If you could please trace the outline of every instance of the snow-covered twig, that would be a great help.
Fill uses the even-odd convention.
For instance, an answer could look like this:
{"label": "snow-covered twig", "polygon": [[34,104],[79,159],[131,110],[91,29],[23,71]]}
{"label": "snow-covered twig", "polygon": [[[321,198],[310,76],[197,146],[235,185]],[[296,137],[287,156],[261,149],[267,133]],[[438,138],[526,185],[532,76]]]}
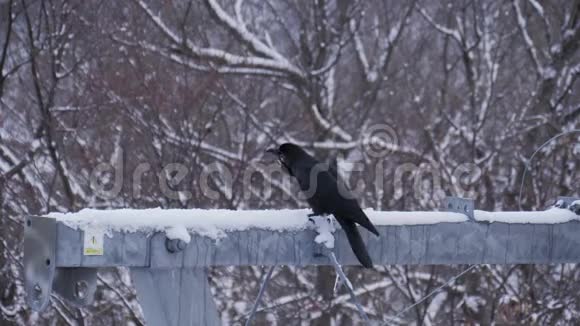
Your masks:
{"label": "snow-covered twig", "polygon": [[453,39],[461,46],[463,43],[463,38],[459,30],[450,28],[442,25],[438,23],[428,14],[424,8],[420,7],[419,6],[418,10],[421,15],[425,18],[425,20],[437,30],[442,33],[446,35],[451,37]]}
{"label": "snow-covered twig", "polygon": [[537,49],[529,33],[528,32],[527,21],[524,15],[520,6],[519,0],[512,0],[513,5],[519,29],[525,42],[528,52],[536,68],[537,72],[540,76],[544,77],[544,68],[540,60]]}
{"label": "snow-covered twig", "polygon": [[275,49],[267,45],[261,41],[253,34],[248,31],[241,19],[241,1],[236,2],[236,14],[238,15],[237,20],[230,16],[219,4],[216,0],[207,0],[207,2],[220,21],[228,27],[256,52],[272,59],[276,61],[287,70],[298,76],[303,76],[303,73],[298,68],[293,65]]}
{"label": "snow-covered twig", "polygon": [[348,278],[344,272],[337,259],[335,255],[331,250],[327,249],[327,255],[331,261],[334,265],[336,271],[340,276],[343,280],[346,285],[351,297],[352,302],[355,304],[360,315],[362,317],[366,324],[370,324],[370,320],[368,316],[357,298],[354,292],[353,287]]}
{"label": "snow-covered twig", "polygon": [[[246,68],[246,74],[252,74],[252,68],[258,69],[255,74],[261,74],[263,69],[268,69],[297,76],[303,78],[303,73],[291,64],[275,59],[252,56],[243,56],[235,54],[222,50],[214,48],[204,48],[196,46],[192,41],[186,38],[181,38],[163,21],[159,15],[155,14],[143,0],[134,0],[139,7],[140,7],[159,30],[177,47],[176,51],[180,51],[185,55],[190,56],[196,59],[208,60],[219,66],[224,66],[230,68]],[[176,60],[173,56],[171,60]]]}

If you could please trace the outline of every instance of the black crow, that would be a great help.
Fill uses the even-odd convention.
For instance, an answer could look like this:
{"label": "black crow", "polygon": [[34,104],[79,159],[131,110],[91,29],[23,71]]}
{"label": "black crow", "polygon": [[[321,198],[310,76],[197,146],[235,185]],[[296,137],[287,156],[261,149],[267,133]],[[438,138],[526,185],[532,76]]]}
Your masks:
{"label": "black crow", "polygon": [[364,243],[356,226],[357,223],[379,237],[378,231],[365,214],[354,197],[337,175],[328,165],[321,163],[298,146],[290,143],[281,144],[278,149],[270,149],[266,151],[277,155],[279,161],[285,170],[297,180],[302,191],[306,193],[306,198],[313,211],[312,216],[332,214],[339,223],[346,234],[352,249],[361,264],[365,267],[372,268],[373,264],[369,256]]}

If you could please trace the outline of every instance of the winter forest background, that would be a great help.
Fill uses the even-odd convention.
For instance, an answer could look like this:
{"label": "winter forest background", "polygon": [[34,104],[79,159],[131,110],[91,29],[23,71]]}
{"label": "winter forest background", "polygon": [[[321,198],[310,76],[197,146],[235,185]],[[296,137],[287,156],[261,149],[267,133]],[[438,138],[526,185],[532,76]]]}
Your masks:
{"label": "winter forest background", "polygon": [[[520,176],[531,153],[549,138],[580,125],[580,0],[444,1],[330,1],[250,0],[233,2],[213,0],[184,1],[0,0],[0,325],[144,325],[144,321],[126,269],[102,270],[94,305],[79,309],[54,296],[48,310],[38,315],[25,306],[22,278],[22,236],[23,215],[94,208],[132,207],[261,209],[306,207],[293,186],[272,179],[273,193],[266,197],[258,179],[245,185],[241,171],[261,164],[264,149],[284,141],[299,143],[320,158],[339,158],[364,164],[364,171],[347,175],[349,182],[367,185],[358,193],[362,206],[386,210],[437,210],[445,194],[475,198],[477,208],[488,210],[517,210]],[[397,320],[401,324],[431,325],[488,324],[565,325],[580,324],[580,267],[569,264],[548,266],[480,266]],[[356,324],[359,318],[346,293],[333,294],[334,271],[331,267],[276,268],[265,298],[266,312],[258,313],[258,324]],[[462,266],[379,266],[374,270],[346,269],[371,317],[387,319],[466,268]],[[522,205],[525,210],[545,209],[559,195],[580,196],[580,150],[578,134],[559,137],[537,155],[525,184]],[[210,281],[225,324],[244,322],[265,270],[258,266],[243,268],[214,268]],[[180,183],[164,168],[175,162],[190,169]],[[133,186],[135,168],[146,162],[149,166],[136,190]],[[204,196],[198,178],[202,173],[218,196]],[[112,184],[121,179],[115,196],[106,196],[94,189]],[[122,167],[122,171],[98,170],[103,163]],[[160,179],[179,196],[167,196]],[[384,188],[373,187],[379,177],[384,179]],[[374,131],[382,142],[367,141]],[[223,176],[225,170],[232,172],[228,181]]]}

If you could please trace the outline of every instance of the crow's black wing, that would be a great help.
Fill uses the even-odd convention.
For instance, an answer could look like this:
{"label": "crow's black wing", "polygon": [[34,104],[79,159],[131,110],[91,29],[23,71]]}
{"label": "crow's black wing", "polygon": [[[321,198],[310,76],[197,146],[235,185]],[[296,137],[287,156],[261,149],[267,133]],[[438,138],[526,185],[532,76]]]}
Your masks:
{"label": "crow's black wing", "polygon": [[292,165],[292,174],[297,180],[302,190],[306,195],[306,199],[313,210],[315,214],[333,214],[342,218],[359,224],[379,237],[379,232],[374,226],[360,207],[358,203],[344,182],[341,181],[337,171],[330,168],[328,164],[322,164],[312,159],[297,162]]}
{"label": "crow's black wing", "polygon": [[344,182],[338,180],[336,181],[338,198],[332,201],[334,202],[333,212],[346,219],[354,221],[379,237],[379,232],[368,218]]}
{"label": "crow's black wing", "polygon": [[293,176],[297,179],[301,189],[306,197],[307,201],[313,210],[315,214],[331,214],[334,210],[334,208],[338,194],[336,179],[328,172],[328,166],[317,162],[310,164],[294,164],[292,167]]}
{"label": "crow's black wing", "polygon": [[374,234],[379,236],[379,232],[376,228],[368,218],[364,212],[360,207],[355,199],[343,199],[336,204],[335,213],[362,226]]}

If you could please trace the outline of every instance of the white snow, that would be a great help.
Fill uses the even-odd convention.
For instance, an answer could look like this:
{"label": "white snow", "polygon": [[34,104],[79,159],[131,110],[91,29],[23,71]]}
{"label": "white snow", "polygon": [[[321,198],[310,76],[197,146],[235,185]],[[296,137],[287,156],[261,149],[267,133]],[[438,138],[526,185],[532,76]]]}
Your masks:
{"label": "white snow", "polygon": [[485,299],[479,296],[468,296],[464,298],[464,302],[467,307],[473,312],[479,312],[479,308],[484,305],[486,303]]}
{"label": "white snow", "polygon": [[513,223],[547,224],[565,223],[574,220],[578,220],[578,216],[566,209],[555,208],[551,208],[544,211],[525,212],[517,211],[491,212],[475,210],[474,215],[476,221],[496,222]]}
{"label": "white snow", "polygon": [[333,235],[335,229],[333,221],[331,218],[320,216],[315,216],[310,218],[314,221],[314,226],[317,233],[315,240],[316,243],[325,245],[326,247],[330,249],[334,248],[335,239]]}
{"label": "white snow", "polygon": [[191,240],[191,236],[188,231],[185,227],[181,225],[176,225],[178,226],[172,226],[167,228],[165,231],[167,238],[172,240],[177,239],[184,241],[185,243],[189,243]]}
{"label": "white snow", "polygon": [[546,79],[552,79],[556,77],[557,75],[557,74],[556,70],[552,67],[544,67],[542,70],[542,76]]}
{"label": "white snow", "polygon": [[533,6],[540,16],[544,17],[544,10],[541,4],[535,0],[529,0],[529,3]]}
{"label": "white snow", "polygon": [[128,232],[145,231],[166,231],[169,227],[179,226],[196,233],[216,239],[223,237],[227,231],[245,230],[251,228],[261,228],[265,229],[295,231],[305,229],[309,223],[307,215],[311,210],[242,210],[238,211],[222,209],[205,210],[201,209],[169,209],[153,208],[151,209],[125,209],[107,210],[85,209],[75,213],[51,213],[47,216],[55,218],[72,228],[84,230],[92,227],[105,226],[108,235],[112,231],[124,231]]}
{"label": "white snow", "polygon": [[[72,228],[84,230],[92,228],[104,228],[107,235],[114,231],[134,232],[139,231],[156,231],[167,232],[168,236],[188,241],[188,231],[213,238],[218,239],[226,236],[226,232],[243,230],[253,228],[281,231],[298,231],[313,227],[307,216],[312,211],[308,209],[257,210],[195,209],[169,209],[153,208],[151,209],[124,209],[108,210],[84,209],[75,213],[51,213],[46,216],[54,218]],[[417,212],[377,211],[367,208],[365,212],[374,225],[421,225],[451,222],[465,222],[469,219],[461,213],[416,211]],[[579,219],[574,213],[566,209],[553,208],[545,211],[525,212],[497,212],[475,211],[475,217],[476,221],[515,223],[562,223]],[[325,218],[321,218],[320,222],[316,225],[319,234],[316,241],[332,248],[334,240],[332,233],[334,229],[334,224],[329,224]]]}
{"label": "white snow", "polygon": [[365,209],[364,211],[372,222],[376,225],[418,225],[433,224],[447,222],[463,222],[468,220],[467,216],[461,213],[447,212],[417,211],[377,211],[370,209]]}

